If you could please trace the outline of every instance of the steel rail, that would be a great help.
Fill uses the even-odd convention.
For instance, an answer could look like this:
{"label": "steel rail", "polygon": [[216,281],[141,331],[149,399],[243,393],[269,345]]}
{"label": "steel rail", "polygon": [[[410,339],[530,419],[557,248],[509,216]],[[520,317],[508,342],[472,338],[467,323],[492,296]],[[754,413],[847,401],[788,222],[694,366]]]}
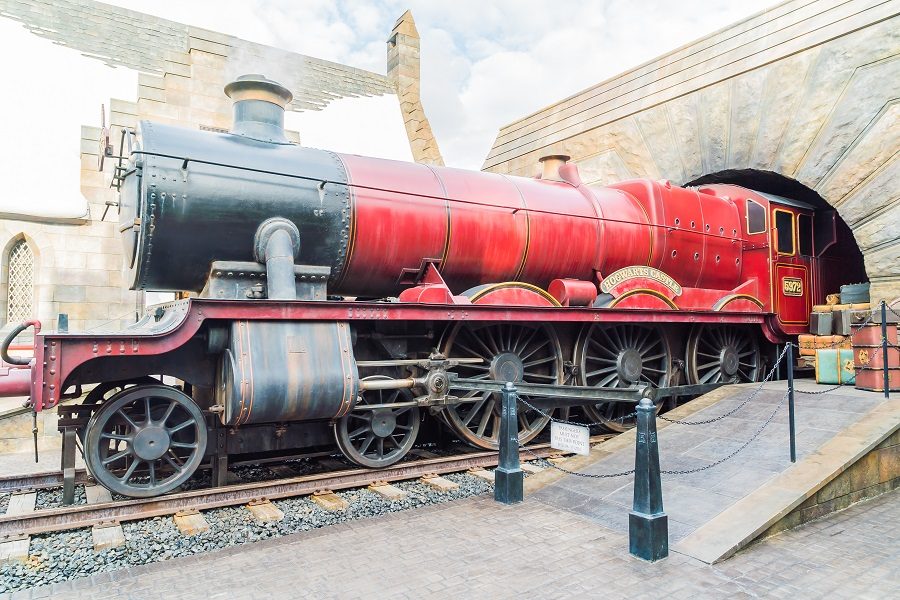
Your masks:
{"label": "steel rail", "polygon": [[[59,471],[47,471],[35,473],[21,474],[0,477],[0,493],[24,492],[64,486],[63,473]],[[229,467],[256,466],[309,458],[321,458],[333,455],[334,451],[321,451],[306,453],[269,457],[265,457],[234,461],[229,463]],[[95,480],[84,468],[75,469],[75,484],[94,484]],[[198,471],[203,471],[211,468],[207,462],[198,467]]]}
{"label": "steel rail", "polygon": [[[397,481],[413,479],[427,475],[464,471],[469,469],[490,467],[498,464],[498,452],[483,451],[466,454],[418,460],[384,469],[354,469],[275,480],[231,485],[210,489],[194,490],[145,499],[134,499],[39,510],[24,514],[0,516],[0,539],[89,527],[102,523],[130,521],[175,514],[188,509],[200,511],[248,503],[252,501],[278,499],[306,495],[322,490],[341,490],[365,486],[377,481]],[[525,460],[552,455],[558,451],[550,449],[549,444],[538,444],[528,447],[531,452],[521,451],[521,458]],[[600,436],[593,438],[594,444],[611,436]]]}
{"label": "steel rail", "polygon": [[[14,475],[0,477],[0,493],[10,493],[20,491],[33,491],[35,490],[63,486],[63,473],[60,471],[48,471],[44,472]],[[93,481],[85,469],[76,469],[75,474],[75,484],[85,484]]]}

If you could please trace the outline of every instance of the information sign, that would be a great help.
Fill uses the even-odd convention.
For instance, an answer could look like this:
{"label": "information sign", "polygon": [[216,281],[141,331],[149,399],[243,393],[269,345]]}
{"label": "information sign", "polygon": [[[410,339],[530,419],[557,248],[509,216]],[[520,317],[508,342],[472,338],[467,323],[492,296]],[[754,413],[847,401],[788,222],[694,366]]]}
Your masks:
{"label": "information sign", "polygon": [[551,425],[551,447],[555,449],[582,455],[588,455],[590,452],[589,431],[588,427],[552,422]]}

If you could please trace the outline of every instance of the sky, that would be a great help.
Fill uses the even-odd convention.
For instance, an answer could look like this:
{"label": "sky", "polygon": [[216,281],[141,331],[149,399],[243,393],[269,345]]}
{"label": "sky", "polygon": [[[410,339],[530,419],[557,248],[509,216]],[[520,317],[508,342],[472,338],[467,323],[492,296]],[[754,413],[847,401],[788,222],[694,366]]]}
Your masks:
{"label": "sky", "polygon": [[223,0],[110,0],[110,3],[262,43],[380,73],[385,73],[385,42],[395,21],[407,9],[411,9],[421,37],[422,101],[448,166],[479,169],[500,127],[621,72],[776,4],[774,0],[557,0],[254,0],[235,1]]}
{"label": "sky", "polygon": [[[773,0],[651,0],[635,1],[611,0],[450,0],[109,0],[111,4],[224,33],[268,45],[377,72],[385,73],[386,41],[396,20],[407,8],[412,10],[421,38],[421,80],[422,100],[447,165],[479,170],[500,127],[603,80],[769,7]],[[113,67],[30,33],[15,21],[0,17],[0,56],[19,58],[4,61],[4,78],[29,94],[0,94],[0,174],[6,185],[0,200],[0,213],[35,213],[72,217],[83,215],[87,204],[79,192],[79,142],[81,125],[100,125],[100,103],[108,105],[110,98],[136,100],[137,72]],[[287,114],[286,126],[300,131],[303,145],[403,160],[411,158],[396,97],[389,97],[337,100],[324,111]]]}

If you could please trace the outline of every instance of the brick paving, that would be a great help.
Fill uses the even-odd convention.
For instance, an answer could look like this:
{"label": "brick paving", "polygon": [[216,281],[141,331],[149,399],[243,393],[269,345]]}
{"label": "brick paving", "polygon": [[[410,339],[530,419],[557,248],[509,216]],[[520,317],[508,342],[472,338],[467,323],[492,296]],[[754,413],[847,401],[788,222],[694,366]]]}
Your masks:
{"label": "brick paving", "polygon": [[[669,516],[670,543],[675,544],[792,465],[789,456],[788,409],[785,402],[758,437],[732,459],[695,473],[684,475],[662,475],[665,513]],[[754,435],[780,404],[786,391],[786,381],[766,383],[760,393],[733,414],[715,422],[693,426],[672,423],[659,431],[660,465],[663,471],[690,470],[711,465],[740,447]],[[885,401],[882,395],[845,387],[819,395],[796,394],[796,428],[798,461],[810,454]],[[568,475],[535,492],[535,497],[558,508],[571,510],[619,531],[627,532],[629,511],[633,497],[633,481],[631,477],[596,479]],[[575,463],[577,471],[590,474],[615,473],[634,468],[634,437],[629,433],[599,448],[616,448],[611,452],[595,453]],[[744,401],[758,385],[751,384],[719,390],[723,396],[707,407],[680,418],[690,422],[707,421],[728,413]],[[797,389],[820,392],[833,386],[820,386],[808,381],[800,381]],[[678,414],[682,409],[691,410],[691,402],[669,415]]]}
{"label": "brick paving", "polygon": [[583,516],[532,499],[511,508],[482,497],[369,520],[351,522],[325,529],[120,571],[13,594],[10,598],[169,600],[179,598],[229,599],[314,598],[559,598],[582,597],[635,598],[833,598],[876,599],[900,597],[900,530],[895,525],[900,519],[900,492],[894,492],[758,543],[721,564],[711,566],[677,553],[653,565],[628,556],[627,536]]}

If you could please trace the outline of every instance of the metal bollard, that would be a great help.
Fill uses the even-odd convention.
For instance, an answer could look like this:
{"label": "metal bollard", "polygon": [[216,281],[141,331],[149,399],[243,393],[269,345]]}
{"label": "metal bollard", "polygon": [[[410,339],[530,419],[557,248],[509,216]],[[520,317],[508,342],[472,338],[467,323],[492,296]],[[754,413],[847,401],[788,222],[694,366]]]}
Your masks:
{"label": "metal bollard", "polygon": [[518,430],[516,406],[517,402],[517,391],[511,382],[507,382],[502,394],[501,419],[499,438],[499,464],[494,473],[495,480],[494,487],[494,493],[495,501],[507,504],[515,504],[523,501],[524,495],[524,474],[520,467],[518,444]]}
{"label": "metal bollard", "polygon": [[787,366],[788,388],[789,427],[790,459],[792,463],[796,463],[796,444],[795,421],[794,384],[794,370],[793,345],[789,341],[786,356]]}
{"label": "metal bollard", "polygon": [[886,300],[881,300],[881,322],[882,344],[883,380],[884,386],[884,397],[889,400],[890,394],[889,359],[888,349],[887,328],[887,321]]}
{"label": "metal bollard", "polygon": [[629,550],[632,555],[652,562],[668,556],[668,529],[667,516],[663,510],[659,457],[654,405],[649,399],[643,398],[636,409],[637,416],[635,471],[633,509],[629,514]]}

